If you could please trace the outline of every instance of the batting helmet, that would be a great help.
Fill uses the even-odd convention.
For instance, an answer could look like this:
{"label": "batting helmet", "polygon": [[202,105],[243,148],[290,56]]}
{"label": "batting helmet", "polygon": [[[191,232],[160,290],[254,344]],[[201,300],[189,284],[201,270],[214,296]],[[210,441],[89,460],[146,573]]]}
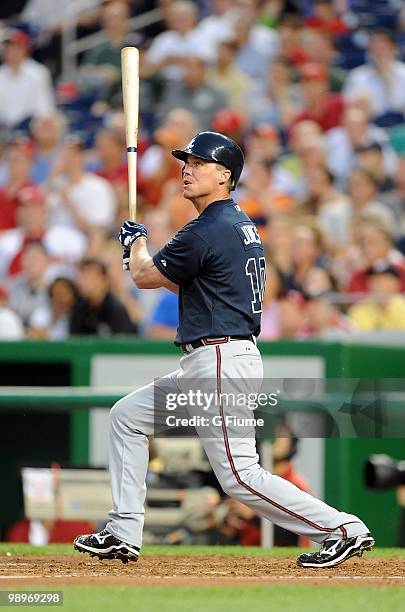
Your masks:
{"label": "batting helmet", "polygon": [[188,144],[184,150],[173,150],[172,155],[186,163],[188,154],[205,160],[221,164],[230,170],[232,179],[231,190],[235,189],[243,168],[244,160],[243,152],[237,143],[228,137],[216,132],[207,131],[197,134]]}

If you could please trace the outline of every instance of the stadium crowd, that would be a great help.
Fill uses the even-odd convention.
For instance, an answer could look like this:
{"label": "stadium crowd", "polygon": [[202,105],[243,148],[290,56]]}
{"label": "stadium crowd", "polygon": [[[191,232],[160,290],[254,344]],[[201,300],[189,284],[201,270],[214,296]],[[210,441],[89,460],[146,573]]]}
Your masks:
{"label": "stadium crowd", "polygon": [[[72,335],[138,334],[148,337],[173,338],[177,324],[177,297],[166,290],[138,290],[121,266],[121,251],[115,236],[128,213],[125,132],[121,93],[120,49],[133,43],[141,49],[139,173],[139,217],[148,227],[151,254],[196,214],[191,204],[182,197],[181,164],[171,156],[171,149],[183,147],[197,131],[211,129],[231,136],[244,149],[246,164],[234,197],[257,225],[266,249],[269,271],[263,306],[261,339],[296,338],[381,330],[405,330],[405,12],[399,0],[369,0],[164,0],[154,2],[122,0],[67,2],[32,0],[7,3],[0,10],[1,27],[0,106],[0,339],[40,338],[62,339]],[[78,39],[100,32],[103,40],[80,55],[77,69],[67,74],[63,69],[63,33],[67,21],[75,18]],[[161,19],[133,32],[130,19],[158,7]]]}

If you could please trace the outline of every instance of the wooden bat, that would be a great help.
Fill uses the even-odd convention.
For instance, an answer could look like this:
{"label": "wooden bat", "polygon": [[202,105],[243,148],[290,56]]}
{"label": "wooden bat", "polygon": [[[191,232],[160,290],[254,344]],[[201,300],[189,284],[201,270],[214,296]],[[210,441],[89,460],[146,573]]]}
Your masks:
{"label": "wooden bat", "polygon": [[126,125],[126,137],[128,168],[129,202],[129,215],[131,220],[136,221],[137,193],[136,189],[137,183],[137,153],[138,131],[139,93],[139,50],[135,47],[124,47],[121,52],[122,81],[123,103]]}

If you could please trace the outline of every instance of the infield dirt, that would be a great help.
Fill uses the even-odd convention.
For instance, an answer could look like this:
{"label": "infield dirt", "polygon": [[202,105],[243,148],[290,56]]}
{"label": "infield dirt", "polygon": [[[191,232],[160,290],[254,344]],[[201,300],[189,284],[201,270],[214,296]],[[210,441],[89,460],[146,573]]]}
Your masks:
{"label": "infield dirt", "polygon": [[35,583],[39,585],[72,584],[109,584],[206,586],[223,585],[249,585],[283,583],[357,585],[405,586],[405,558],[392,557],[368,558],[366,554],[363,559],[353,558],[336,568],[329,570],[316,570],[297,568],[294,557],[244,556],[231,557],[223,555],[170,556],[148,555],[135,562],[124,565],[120,560],[107,560],[101,561],[82,555],[41,556],[27,555],[21,556],[13,554],[0,556],[0,588],[21,586]]}

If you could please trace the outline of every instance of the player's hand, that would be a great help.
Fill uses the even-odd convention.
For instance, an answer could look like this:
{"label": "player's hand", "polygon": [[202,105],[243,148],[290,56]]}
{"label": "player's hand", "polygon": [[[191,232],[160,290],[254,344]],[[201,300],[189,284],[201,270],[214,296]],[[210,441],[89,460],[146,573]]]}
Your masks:
{"label": "player's hand", "polygon": [[133,221],[129,220],[125,221],[120,230],[118,237],[118,239],[122,247],[129,250],[134,242],[138,239],[142,237],[147,238],[147,230],[145,225],[137,223]]}
{"label": "player's hand", "polygon": [[122,265],[123,270],[128,270],[130,269],[129,265],[130,261],[130,250],[128,249],[124,249],[122,259],[123,262]]}

